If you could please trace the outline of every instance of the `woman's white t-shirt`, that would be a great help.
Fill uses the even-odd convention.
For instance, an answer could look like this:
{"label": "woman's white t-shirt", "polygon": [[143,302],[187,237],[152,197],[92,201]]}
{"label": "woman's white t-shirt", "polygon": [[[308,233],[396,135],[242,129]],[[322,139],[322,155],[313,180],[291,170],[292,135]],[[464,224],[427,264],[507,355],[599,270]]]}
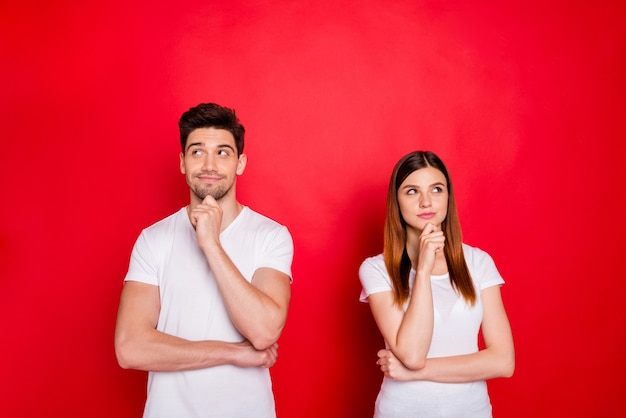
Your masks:
{"label": "woman's white t-shirt", "polygon": [[[434,358],[474,353],[478,351],[478,336],[483,314],[483,307],[479,292],[487,287],[505,284],[492,259],[487,253],[477,248],[463,244],[464,256],[477,292],[477,298],[474,306],[470,306],[452,287],[448,274],[437,276],[431,276],[434,310],[434,325],[432,341],[427,358]],[[384,377],[376,403],[375,417],[381,418],[394,417],[428,417],[453,417],[482,418],[491,417],[491,407],[485,380],[467,383],[442,383],[427,381],[417,381],[403,382]],[[360,297],[360,301],[367,303],[369,295],[392,290],[391,282],[384,263],[383,254],[365,260],[360,267],[359,276],[363,287]],[[416,272],[412,269],[409,280],[410,289],[413,288]]]}

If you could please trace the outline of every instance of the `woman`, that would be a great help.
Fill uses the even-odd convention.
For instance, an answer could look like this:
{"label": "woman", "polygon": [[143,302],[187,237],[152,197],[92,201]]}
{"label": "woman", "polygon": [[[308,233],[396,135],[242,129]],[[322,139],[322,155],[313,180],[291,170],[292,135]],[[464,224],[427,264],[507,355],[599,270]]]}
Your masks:
{"label": "woman", "polygon": [[[396,164],[389,183],[383,254],[366,259],[360,267],[359,274],[362,285],[361,301],[368,302],[377,325],[385,341],[386,349],[379,350],[377,362],[385,376],[376,402],[375,417],[491,417],[491,407],[485,380],[498,377],[510,377],[513,373],[515,360],[511,331],[500,293],[500,287],[504,282],[490,256],[482,250],[464,244],[448,171],[438,156],[428,151],[416,151],[405,156]],[[478,350],[478,331],[481,330],[485,348]]]}

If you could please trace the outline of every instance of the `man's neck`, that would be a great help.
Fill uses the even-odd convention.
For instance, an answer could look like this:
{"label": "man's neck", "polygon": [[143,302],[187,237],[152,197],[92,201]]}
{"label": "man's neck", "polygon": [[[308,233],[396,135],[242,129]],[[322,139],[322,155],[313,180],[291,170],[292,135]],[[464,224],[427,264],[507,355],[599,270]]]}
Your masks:
{"label": "man's neck", "polygon": [[226,202],[222,203],[221,200],[218,203],[222,209],[223,213],[222,217],[221,230],[222,231],[228,227],[237,217],[243,209],[243,205],[239,202],[233,198],[232,202]]}

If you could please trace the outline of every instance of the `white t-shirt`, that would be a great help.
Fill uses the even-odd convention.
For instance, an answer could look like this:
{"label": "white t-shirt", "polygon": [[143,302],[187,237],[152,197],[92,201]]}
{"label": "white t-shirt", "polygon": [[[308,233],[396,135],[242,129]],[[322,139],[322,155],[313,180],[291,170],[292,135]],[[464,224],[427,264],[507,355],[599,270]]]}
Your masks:
{"label": "white t-shirt", "polygon": [[[239,342],[244,340],[231,321],[205,256],[197,243],[196,233],[189,219],[185,207],[142,231],[134,246],[125,281],[137,281],[159,286],[161,306],[157,330],[192,341],[211,340]],[[224,365],[190,371],[172,372],[149,372],[148,393],[144,417],[275,417],[275,411],[269,369]],[[293,242],[287,228],[245,206],[238,216],[219,236],[224,249],[246,280],[251,281],[255,271],[262,267],[270,267],[291,276],[291,264],[293,256]]]}
{"label": "white t-shirt", "polygon": [[[491,257],[480,249],[463,244],[464,256],[477,292],[477,299],[474,306],[469,306],[465,301],[452,287],[448,274],[431,277],[434,308],[434,327],[431,345],[427,358],[433,358],[473,353],[478,351],[478,334],[482,320],[483,308],[480,291],[488,287],[505,283]],[[442,383],[426,381],[399,382],[385,376],[376,403],[375,417],[383,418],[392,417],[421,417],[480,418],[491,417],[491,407],[485,381],[466,383]],[[360,267],[359,275],[363,288],[359,300],[367,303],[368,296],[375,293],[393,290],[384,262],[383,254],[365,260]],[[412,291],[416,272],[412,270],[408,279]]]}

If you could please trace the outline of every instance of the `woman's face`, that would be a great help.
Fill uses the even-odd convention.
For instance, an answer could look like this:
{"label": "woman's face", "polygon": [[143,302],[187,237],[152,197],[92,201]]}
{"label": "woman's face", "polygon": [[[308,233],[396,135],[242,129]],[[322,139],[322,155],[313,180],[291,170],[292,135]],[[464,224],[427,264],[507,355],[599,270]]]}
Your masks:
{"label": "woman's face", "polygon": [[446,179],[442,172],[432,167],[426,167],[412,172],[403,182],[396,193],[401,214],[408,227],[422,231],[428,222],[440,228],[441,223],[445,220],[447,214],[448,200],[448,187]]}

